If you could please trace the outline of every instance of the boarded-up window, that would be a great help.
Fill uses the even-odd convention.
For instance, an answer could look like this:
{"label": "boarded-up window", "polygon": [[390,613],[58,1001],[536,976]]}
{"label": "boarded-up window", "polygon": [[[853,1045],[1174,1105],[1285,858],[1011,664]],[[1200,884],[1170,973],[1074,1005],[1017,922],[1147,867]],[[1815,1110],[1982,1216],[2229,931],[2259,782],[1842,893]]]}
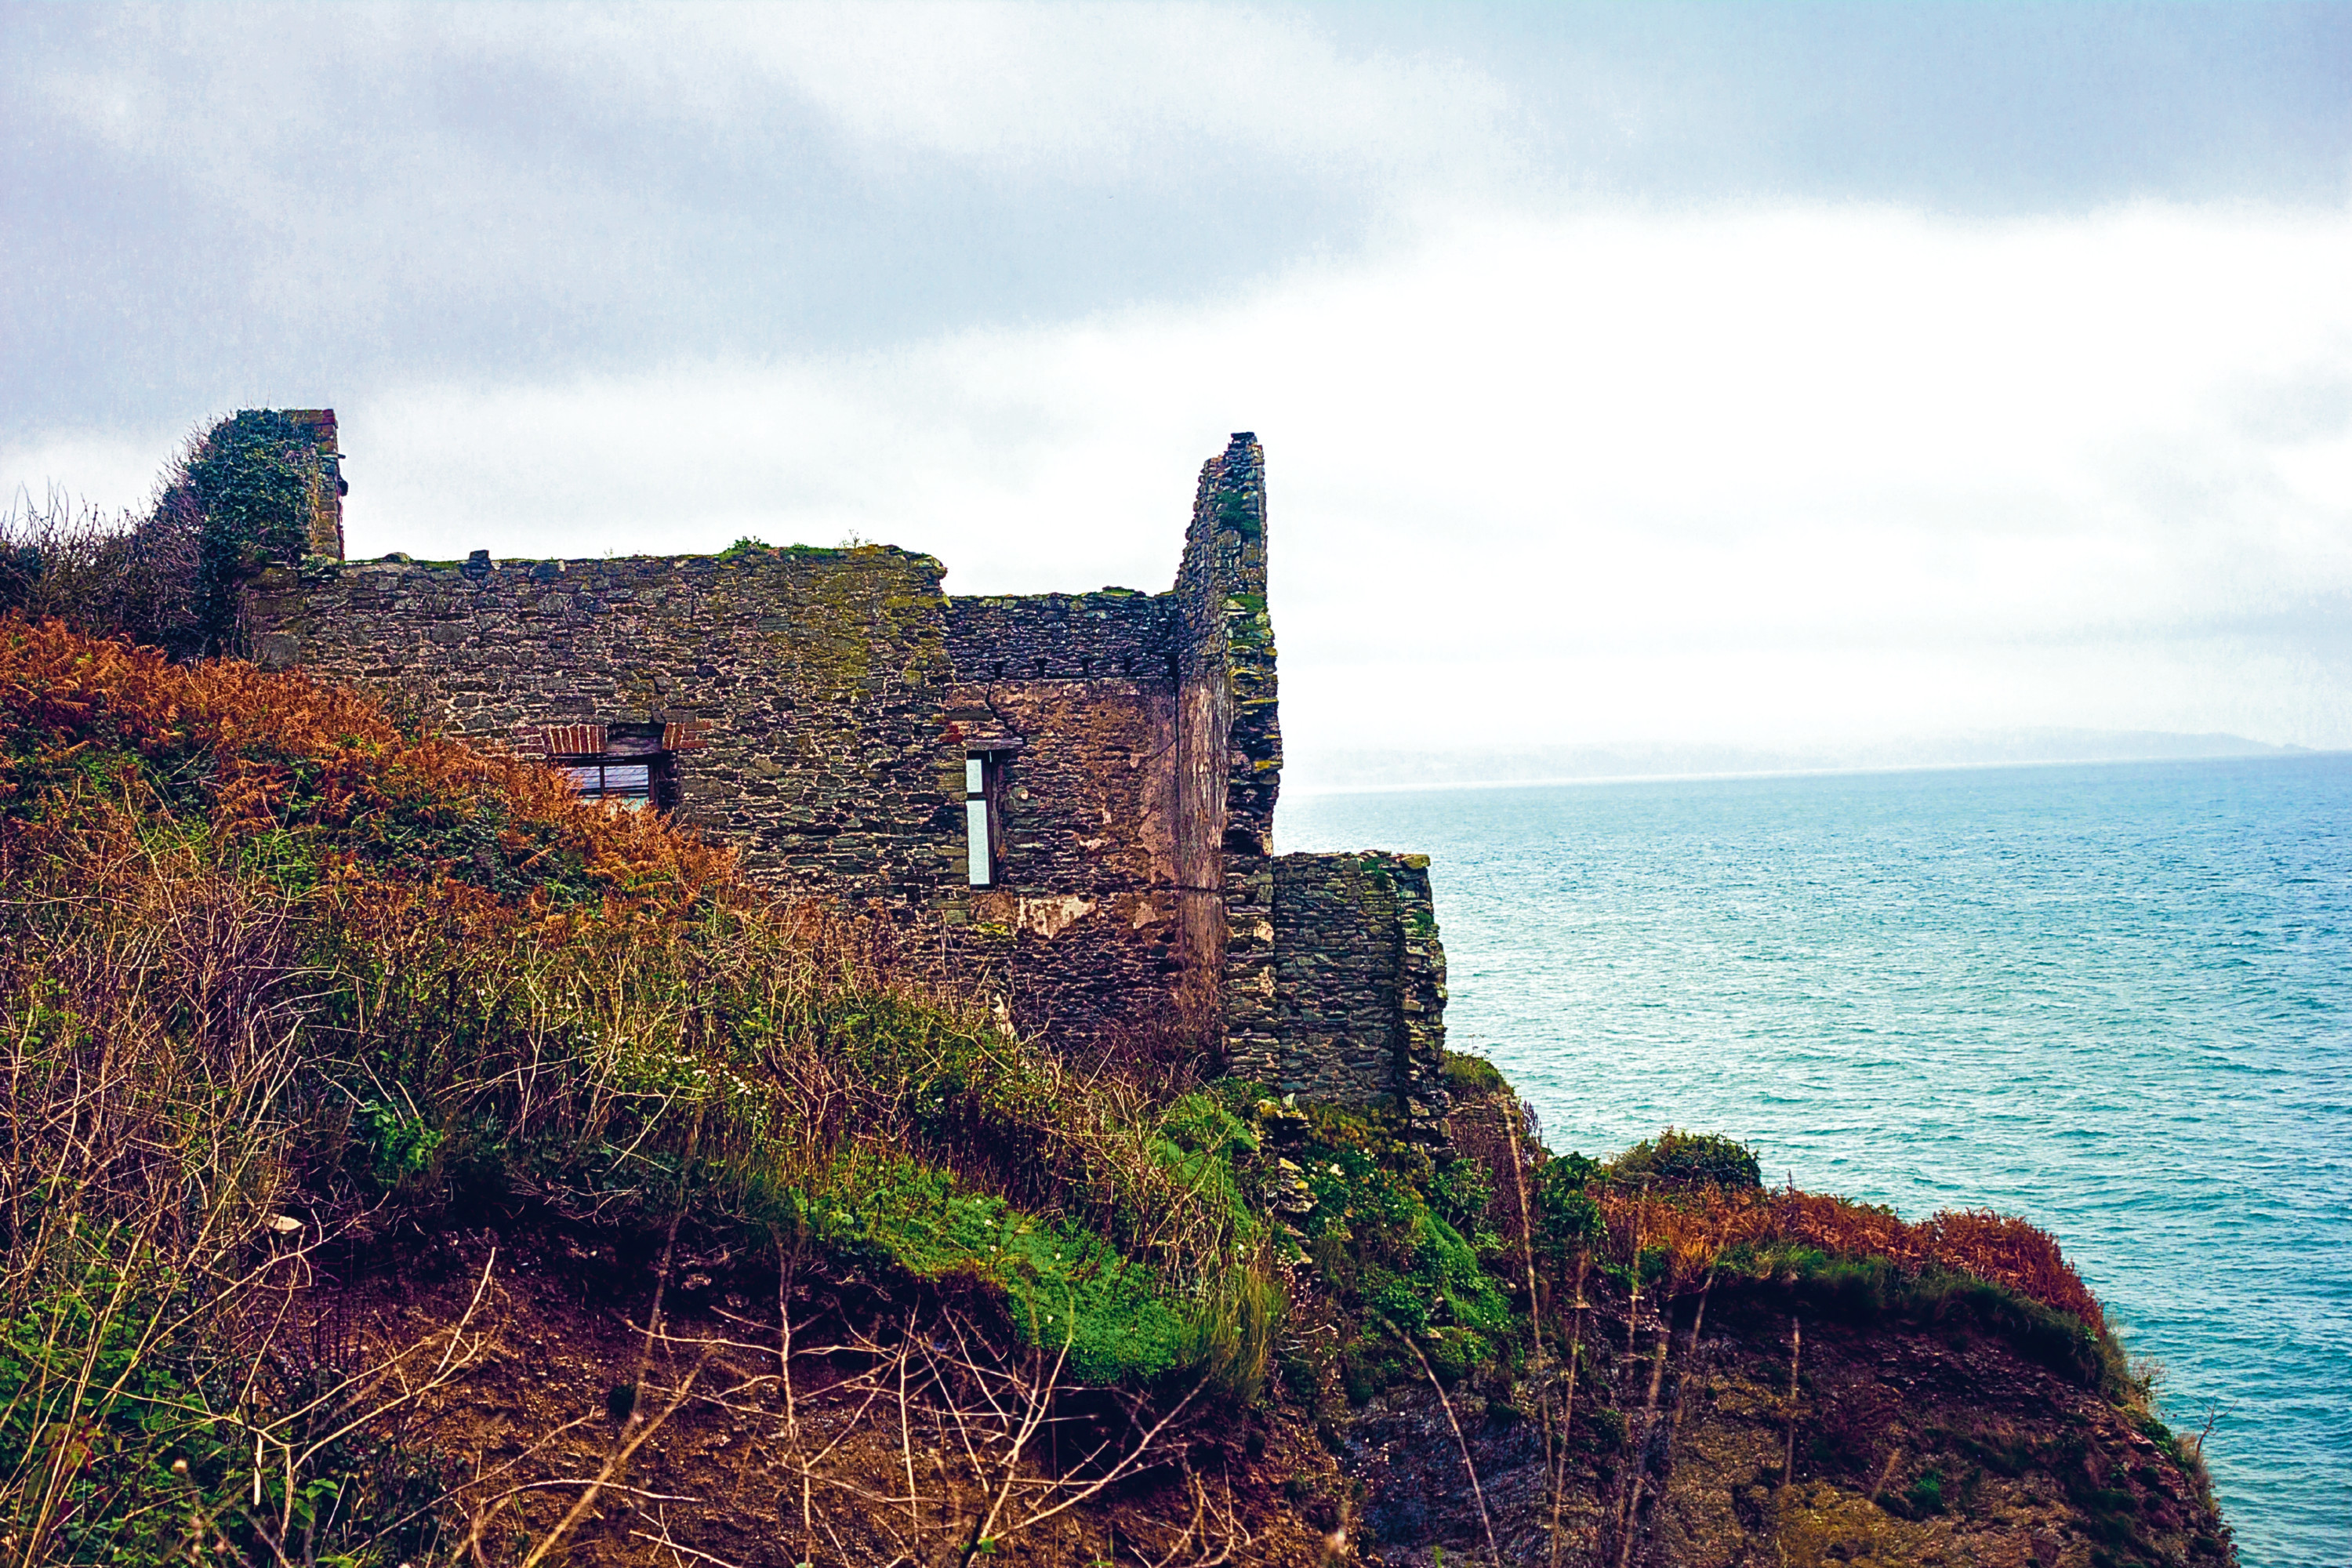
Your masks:
{"label": "boarded-up window", "polygon": [[542,732],[548,759],[584,799],[635,809],[649,806],[667,812],[677,805],[677,750],[690,748],[698,739],[680,724],[646,723],[583,723],[550,726]]}
{"label": "boarded-up window", "polygon": [[634,810],[654,803],[655,759],[560,759],[558,765],[583,798],[619,804]]}

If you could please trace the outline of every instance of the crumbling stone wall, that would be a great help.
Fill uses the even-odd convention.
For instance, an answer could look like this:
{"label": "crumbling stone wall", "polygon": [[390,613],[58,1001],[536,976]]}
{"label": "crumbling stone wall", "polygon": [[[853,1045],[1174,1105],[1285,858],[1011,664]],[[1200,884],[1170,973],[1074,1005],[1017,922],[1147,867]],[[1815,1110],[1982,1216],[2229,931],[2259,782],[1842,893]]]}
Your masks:
{"label": "crumbling stone wall", "polygon": [[[679,816],[741,850],[747,870],[782,891],[940,921],[951,940],[923,948],[963,974],[983,973],[1021,1026],[1076,1043],[1180,1016],[1182,963],[1170,803],[1175,719],[1171,598],[1131,592],[950,601],[937,560],[885,546],[838,550],[745,548],[719,556],[600,561],[324,563],[268,573],[248,596],[263,662],[413,694],[453,731],[530,751],[554,724],[663,723],[695,736],[698,748],[675,757]],[[1001,759],[1003,861],[996,886],[974,889],[965,878],[964,762],[982,748]]]}
{"label": "crumbling stone wall", "polygon": [[1444,955],[1437,931],[1426,856],[1363,852],[1285,855],[1273,860],[1276,1003],[1273,1048],[1235,1067],[1279,1089],[1311,1101],[1392,1105],[1426,1136],[1439,1136],[1447,1102],[1444,1066]]}
{"label": "crumbling stone wall", "polygon": [[[342,562],[339,508],[302,561],[275,565],[247,587],[245,622],[260,662],[402,693],[453,731],[528,751],[626,728],[662,737],[676,808],[685,820],[739,847],[749,872],[787,893],[879,909],[929,928],[917,946],[961,975],[983,974],[1020,1025],[1066,1043],[1110,1043],[1173,1031],[1226,1064],[1357,1102],[1402,1091],[1416,1106],[1434,1105],[1443,970],[1423,870],[1390,856],[1300,873],[1284,917],[1269,838],[1282,763],[1266,570],[1265,455],[1246,432],[1204,465],[1173,589],[949,598],[937,559],[893,548],[738,548],[719,555],[589,561]],[[966,872],[965,765],[986,756],[1002,858],[992,886],[971,888]],[[312,419],[332,439],[331,411]]]}
{"label": "crumbling stone wall", "polygon": [[1225,451],[1204,465],[1175,594],[1182,618],[1177,784],[1178,886],[1183,900],[1187,967],[1195,985],[1222,1002],[1223,1051],[1229,1062],[1260,1058],[1274,1047],[1276,988],[1271,835],[1282,763],[1275,648],[1266,595],[1266,505],[1263,449],[1251,433],[1235,433]]}
{"label": "crumbling stone wall", "polygon": [[1214,1019],[1188,1010],[1172,818],[1177,718],[1173,597],[1111,588],[1097,594],[950,599],[947,644],[954,675],[944,714],[959,752],[994,758],[1003,858],[998,885],[944,898],[942,918],[981,939],[1006,942],[1003,978],[1009,1006],[1024,1024],[1059,1037],[1211,1031]]}
{"label": "crumbling stone wall", "polygon": [[957,597],[948,601],[948,649],[960,679],[970,682],[1039,679],[1073,680],[1123,679],[1173,682],[1181,617],[1177,595],[1150,595],[1123,587],[1087,594]]}
{"label": "crumbling stone wall", "polygon": [[309,433],[322,458],[311,481],[308,510],[306,550],[308,554],[341,560],[344,553],[341,499],[349,488],[341,475],[338,423],[333,409],[281,410],[285,417]]}

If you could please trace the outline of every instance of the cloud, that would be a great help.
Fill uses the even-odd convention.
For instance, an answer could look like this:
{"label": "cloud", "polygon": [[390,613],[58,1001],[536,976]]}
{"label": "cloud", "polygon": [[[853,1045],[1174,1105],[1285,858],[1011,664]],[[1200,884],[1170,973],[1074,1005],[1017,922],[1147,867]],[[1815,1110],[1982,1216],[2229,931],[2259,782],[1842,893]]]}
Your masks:
{"label": "cloud", "polygon": [[1033,6],[908,5],[806,16],[764,36],[761,60],[863,144],[939,154],[987,172],[1103,183],[1181,175],[1186,153],[1209,153],[1220,168],[1244,168],[1251,161],[1308,164],[1327,175],[1427,175],[1490,157],[1514,116],[1500,85],[1456,59],[1343,54],[1328,32],[1292,18],[1201,5],[1158,7],[1093,5],[1057,9],[1045,27]]}
{"label": "cloud", "polygon": [[15,124],[0,216],[27,237],[0,289],[0,329],[20,358],[45,365],[0,416],[0,440],[64,423],[131,424],[209,403],[279,401],[324,367],[349,391],[426,376],[496,374],[520,358],[550,374],[647,367],[667,353],[779,355],[921,339],[976,321],[1039,321],[1143,299],[1201,298],[1247,286],[1292,256],[1349,252],[1419,191],[1522,185],[1521,118],[1492,78],[1444,55],[1344,48],[1326,28],[1286,16],[1190,6],[356,6],[0,10],[0,35],[28,108]]}
{"label": "cloud", "polygon": [[[1195,7],[520,8],[0,12],[31,100],[5,209],[39,244],[0,291],[0,329],[37,374],[0,426],[0,480],[135,503],[185,421],[205,406],[337,404],[351,452],[354,549],[578,554],[861,534],[940,553],[959,592],[1166,582],[1200,459],[1240,426],[1268,441],[1291,736],[1301,749],[1393,731],[1402,712],[1436,741],[1703,738],[2032,722],[2242,730],[2270,739],[2352,744],[2344,615],[2352,588],[2352,223],[2343,206],[2153,201],[1930,209],[1882,199],[1725,198],[1726,170],[1753,190],[1820,189],[1800,163],[1742,163],[1790,122],[1895,166],[1970,141],[1944,121],[1906,131],[1904,94],[1823,119],[1812,88],[1884,57],[1933,75],[1952,21],[1874,23],[1885,37],[1800,70],[1817,31],[1726,12],[1644,13],[1546,40],[1531,16],[1472,28]],[[2134,104],[2052,67],[2032,99],[2127,129]],[[2277,135],[2326,143],[2326,84],[2297,88]],[[2003,112],[2002,76],[1981,61],[1953,114]],[[2236,83],[2294,40],[2235,62]]]}
{"label": "cloud", "polygon": [[758,363],[686,360],[652,374],[503,384],[419,383],[346,408],[355,551],[531,553],[713,548],[748,531],[777,542],[880,537],[941,555],[957,592],[1166,584],[1199,463],[1232,427],[1257,429],[1270,451],[1277,602],[1294,736],[1311,746],[1395,729],[1485,742],[1751,736],[2020,722],[2232,730],[2307,743],[2352,743],[2343,615],[2352,605],[2351,216],[2137,205],[2075,220],[1953,221],[1886,207],[1741,207],[1668,216],[1611,208],[1535,219],[1431,212],[1417,240],[1365,261],[1301,268],[1244,298],[1204,308],[1145,307],[1037,329],[964,331],[898,350]]}
{"label": "cloud", "polygon": [[102,518],[114,519],[125,511],[142,510],[152,502],[163,467],[187,432],[160,425],[142,434],[121,435],[93,431],[64,432],[0,444],[0,515],[47,506],[53,497],[95,509]]}
{"label": "cloud", "polygon": [[0,6],[0,43],[26,110],[13,120],[0,217],[22,239],[0,284],[0,335],[27,365],[0,418],[0,443],[65,426],[128,430],[205,407],[351,396],[423,381],[643,374],[667,358],[797,361],[815,351],[919,343],[970,325],[1065,322],[1110,309],[1241,299],[1295,268],[1367,259],[1413,233],[1415,210],[1438,201],[1543,219],[1567,199],[1718,205],[1745,192],[1987,213],[2072,212],[2133,194],[2248,192],[2341,204],[2347,26],[2327,13],[1901,8],[1865,13],[1744,7],[1240,8],[1200,5],[482,5]]}
{"label": "cloud", "polygon": [[[705,153],[765,147],[812,112],[838,142],[869,162],[919,154],[993,175],[1096,184],[1221,175],[1232,161],[1310,165],[1322,174],[1457,171],[1491,155],[1521,118],[1496,80],[1454,57],[1342,48],[1330,31],[1295,17],[1198,5],[958,5],[342,7],[329,13],[267,6],[110,14],[99,35],[103,50],[60,50],[41,60],[29,88],[48,114],[122,152],[173,160],[223,196],[257,212],[281,211],[288,182],[313,180],[324,162],[357,159],[378,172],[422,163],[442,179],[473,166],[503,174],[518,155],[553,147],[624,167],[667,127],[692,126]],[[570,139],[582,125],[638,129],[640,136],[598,148]],[[391,113],[406,135],[372,149],[365,133]],[[336,83],[333,93],[273,90],[304,78]],[[556,121],[530,127],[511,110],[552,106]]]}

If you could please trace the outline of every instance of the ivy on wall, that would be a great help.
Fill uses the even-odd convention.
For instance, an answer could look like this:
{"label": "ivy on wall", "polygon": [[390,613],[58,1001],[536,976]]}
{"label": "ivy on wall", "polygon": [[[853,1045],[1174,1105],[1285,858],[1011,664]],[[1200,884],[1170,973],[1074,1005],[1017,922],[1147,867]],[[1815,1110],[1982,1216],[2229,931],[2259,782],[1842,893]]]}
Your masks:
{"label": "ivy on wall", "polygon": [[272,563],[297,564],[310,544],[311,521],[320,500],[339,479],[311,428],[277,410],[246,410],[220,421],[195,439],[176,465],[158,502],[158,514],[175,513],[194,529],[200,556],[194,641],[203,653],[235,652],[239,584]]}

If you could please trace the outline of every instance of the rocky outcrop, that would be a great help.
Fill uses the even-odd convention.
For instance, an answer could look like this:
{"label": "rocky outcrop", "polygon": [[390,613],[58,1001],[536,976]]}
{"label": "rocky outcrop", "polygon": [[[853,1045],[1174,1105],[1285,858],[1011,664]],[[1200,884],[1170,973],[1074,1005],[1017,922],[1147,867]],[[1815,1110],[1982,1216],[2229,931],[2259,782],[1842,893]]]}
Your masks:
{"label": "rocky outcrop", "polygon": [[1504,1562],[1689,1568],[1812,1568],[1838,1563],[2025,1568],[2093,1568],[2121,1563],[2221,1564],[2232,1561],[2227,1532],[2191,1454],[2147,1415],[2042,1366],[1991,1333],[1893,1320],[1845,1322],[1772,1289],[1716,1289],[1701,1324],[1692,1300],[1676,1304],[1669,1352],[1657,1360],[1662,1323],[1646,1318],[1629,1341],[1622,1310],[1588,1313],[1578,1362],[1577,1399],[1562,1444],[1538,1412],[1565,1380],[1559,1370],[1449,1394],[1468,1452],[1429,1384],[1400,1384],[1335,1422],[1342,1467],[1361,1490],[1358,1525],[1364,1559],[1394,1565],[1482,1560],[1487,1548],[1469,1469],[1474,1467]]}

